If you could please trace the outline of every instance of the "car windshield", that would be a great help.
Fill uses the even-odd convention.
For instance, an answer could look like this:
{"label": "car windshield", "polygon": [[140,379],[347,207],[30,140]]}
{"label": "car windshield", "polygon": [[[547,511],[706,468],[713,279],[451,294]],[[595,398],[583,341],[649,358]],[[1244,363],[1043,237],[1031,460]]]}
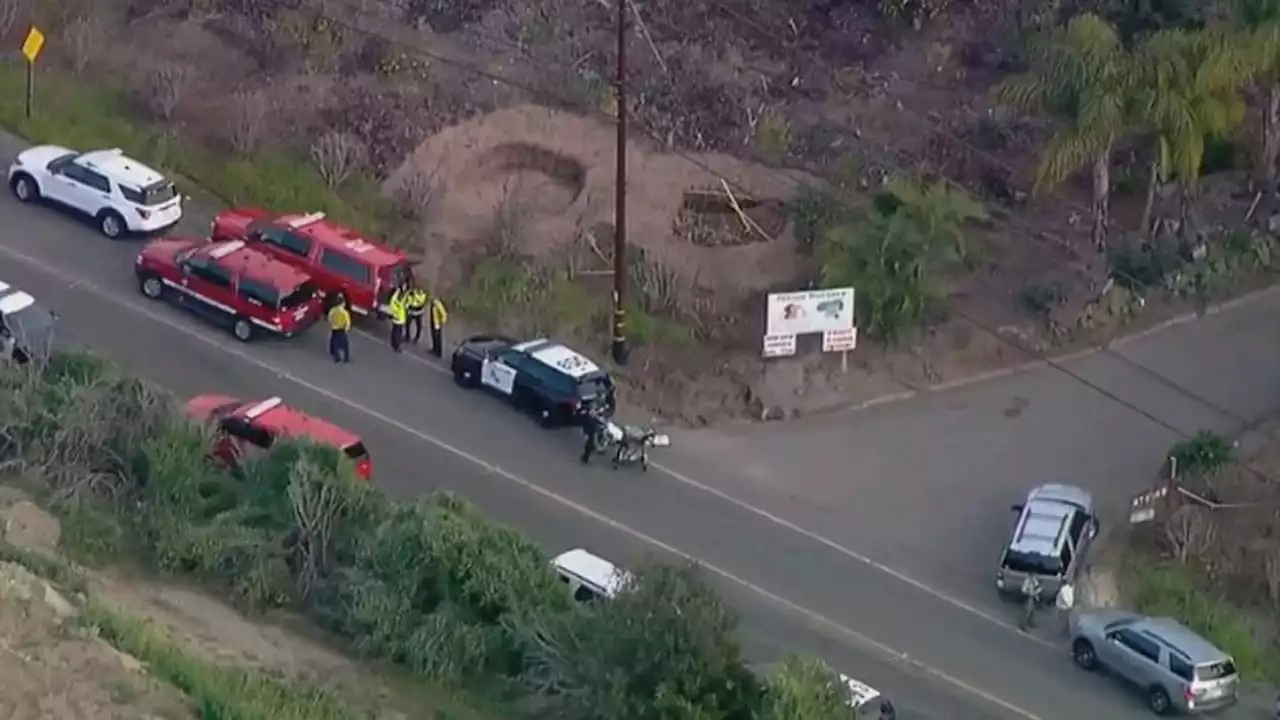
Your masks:
{"label": "car windshield", "polygon": [[1004,564],[1005,568],[1015,572],[1047,576],[1057,576],[1062,574],[1063,570],[1061,561],[1058,557],[1032,553],[1009,550],[1006,555]]}
{"label": "car windshield", "polygon": [[72,152],[60,156],[49,162],[46,167],[51,171],[56,171],[71,161],[78,157],[77,153]]}
{"label": "car windshield", "polygon": [[314,297],[316,292],[316,288],[313,281],[305,281],[293,290],[282,297],[279,302],[279,307],[283,309],[291,309],[304,305]]}
{"label": "car windshield", "polygon": [[188,260],[196,251],[200,249],[199,245],[177,252],[174,256],[174,260],[176,264],[180,264]]}
{"label": "car windshield", "polygon": [[609,384],[604,376],[587,377],[578,383],[578,387],[579,397],[586,401],[607,394],[609,388]]}
{"label": "car windshield", "polygon": [[1216,680],[1236,675],[1237,671],[1232,660],[1230,659],[1217,663],[1195,666],[1195,679],[1199,681],[1207,681]]}
{"label": "car windshield", "polygon": [[367,457],[368,454],[366,449],[362,442],[357,442],[343,448],[344,454],[349,458],[357,460]]}

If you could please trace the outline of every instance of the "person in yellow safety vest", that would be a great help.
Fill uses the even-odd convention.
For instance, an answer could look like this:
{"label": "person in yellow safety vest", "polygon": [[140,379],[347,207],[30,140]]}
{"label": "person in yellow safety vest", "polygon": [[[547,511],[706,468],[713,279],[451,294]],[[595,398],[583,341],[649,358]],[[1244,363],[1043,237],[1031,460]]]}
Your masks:
{"label": "person in yellow safety vest", "polygon": [[437,297],[430,300],[430,324],[431,354],[438,358],[442,357],[443,344],[442,331],[449,318],[443,302]]}
{"label": "person in yellow safety vest", "polygon": [[388,306],[391,324],[391,331],[390,340],[393,351],[401,352],[406,330],[407,314],[406,293],[405,286],[400,286],[395,289],[389,299]]}
{"label": "person in yellow safety vest", "polygon": [[417,344],[420,340],[423,328],[423,316],[427,313],[428,299],[428,294],[421,288],[414,286],[410,286],[406,293],[407,322],[406,327],[406,340],[412,344]]}
{"label": "person in yellow safety vest", "polygon": [[350,359],[349,333],[351,326],[351,315],[346,306],[345,298],[340,294],[335,297],[333,305],[328,312],[327,317],[330,328],[329,353],[335,363],[347,363]]}

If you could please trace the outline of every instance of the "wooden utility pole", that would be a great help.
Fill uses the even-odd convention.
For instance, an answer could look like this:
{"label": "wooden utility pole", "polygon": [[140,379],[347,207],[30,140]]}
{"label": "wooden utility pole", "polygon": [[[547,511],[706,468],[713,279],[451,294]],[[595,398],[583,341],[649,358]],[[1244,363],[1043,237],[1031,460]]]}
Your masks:
{"label": "wooden utility pole", "polygon": [[616,86],[617,114],[615,228],[613,273],[614,277],[612,339],[612,357],[616,363],[623,365],[627,363],[629,355],[626,333],[626,313],[625,304],[628,269],[626,258],[626,129],[627,123],[625,46],[626,42],[626,14],[629,0],[616,0],[617,60]]}

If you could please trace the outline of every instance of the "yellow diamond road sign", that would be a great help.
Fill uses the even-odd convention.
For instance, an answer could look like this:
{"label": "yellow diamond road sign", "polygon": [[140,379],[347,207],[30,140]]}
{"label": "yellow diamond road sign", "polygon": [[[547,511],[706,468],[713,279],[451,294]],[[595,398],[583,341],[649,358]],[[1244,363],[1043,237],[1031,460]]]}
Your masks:
{"label": "yellow diamond road sign", "polygon": [[32,26],[22,45],[21,51],[28,61],[34,63],[41,51],[45,43],[45,36],[37,27]]}

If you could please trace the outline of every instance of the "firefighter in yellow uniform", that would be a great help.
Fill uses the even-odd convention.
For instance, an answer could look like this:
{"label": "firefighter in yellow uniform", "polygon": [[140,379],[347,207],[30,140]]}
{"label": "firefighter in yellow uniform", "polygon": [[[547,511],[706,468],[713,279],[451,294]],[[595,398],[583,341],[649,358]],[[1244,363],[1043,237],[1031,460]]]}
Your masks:
{"label": "firefighter in yellow uniform", "polygon": [[407,314],[406,337],[407,342],[416,345],[420,340],[422,334],[424,317],[428,308],[428,295],[425,290],[411,285],[405,294]]}
{"label": "firefighter in yellow uniform", "polygon": [[401,286],[395,289],[389,299],[388,308],[391,324],[391,332],[390,339],[392,350],[398,353],[402,351],[402,347],[405,337],[408,312],[405,286]]}
{"label": "firefighter in yellow uniform", "polygon": [[331,357],[335,363],[347,363],[350,359],[350,351],[349,334],[351,327],[351,318],[344,296],[339,294],[335,297],[333,305],[328,312],[327,317],[330,328],[329,351]]}
{"label": "firefighter in yellow uniform", "polygon": [[442,301],[437,297],[433,297],[430,301],[429,316],[429,327],[431,343],[431,354],[438,358],[442,358],[443,344],[442,332],[448,318],[448,314]]}

